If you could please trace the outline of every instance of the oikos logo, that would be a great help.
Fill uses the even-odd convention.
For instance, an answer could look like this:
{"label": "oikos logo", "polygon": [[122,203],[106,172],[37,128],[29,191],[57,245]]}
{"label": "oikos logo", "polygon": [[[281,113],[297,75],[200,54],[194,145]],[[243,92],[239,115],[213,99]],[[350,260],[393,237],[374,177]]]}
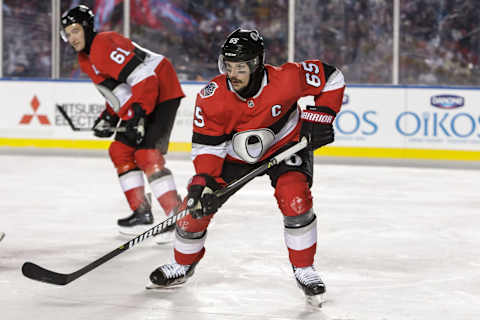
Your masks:
{"label": "oikos logo", "polygon": [[455,95],[435,95],[430,98],[430,104],[434,107],[445,111],[433,112],[428,111],[420,113],[409,111],[403,112],[399,114],[396,120],[396,128],[398,132],[404,136],[412,137],[413,136],[434,137],[446,137],[461,138],[480,137],[480,117],[466,112],[457,112],[452,110],[465,106],[465,98]]}
{"label": "oikos logo", "polygon": [[474,136],[480,137],[480,117],[475,118],[473,115],[464,112],[458,113],[447,112],[443,113],[437,112],[424,112],[420,114],[411,111],[407,111],[398,115],[396,122],[396,128],[399,133],[405,136],[412,136],[421,135],[425,137],[447,137],[468,138]]}
{"label": "oikos logo", "polygon": [[377,112],[372,110],[367,111],[363,112],[358,112],[351,110],[343,110],[339,112],[335,120],[335,126],[336,132],[345,135],[351,135],[360,134],[366,136],[374,135],[378,130],[378,125],[376,119]]}
{"label": "oikos logo", "polygon": [[[342,135],[349,136],[360,134],[364,136],[369,136],[375,134],[378,130],[378,125],[376,121],[376,111],[371,110],[363,112],[357,112],[353,110],[341,110],[337,115],[334,123],[336,132]],[[350,97],[348,94],[344,94],[342,104],[344,106],[350,103]]]}

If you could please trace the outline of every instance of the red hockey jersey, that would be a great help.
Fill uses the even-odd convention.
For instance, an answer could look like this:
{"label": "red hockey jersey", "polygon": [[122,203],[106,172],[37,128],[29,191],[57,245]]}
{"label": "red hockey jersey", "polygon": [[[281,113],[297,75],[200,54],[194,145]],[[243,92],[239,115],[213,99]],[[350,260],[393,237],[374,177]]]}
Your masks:
{"label": "red hockey jersey", "polygon": [[309,60],[301,63],[287,63],[279,67],[266,65],[262,84],[258,93],[251,98],[245,99],[238,95],[231,86],[225,75],[219,75],[212,80],[198,93],[194,112],[192,146],[192,158],[197,173],[206,173],[218,178],[221,174],[222,166],[224,160],[252,163],[258,162],[267,158],[287,143],[298,140],[301,126],[301,110],[297,103],[301,97],[313,96],[316,106],[326,106],[336,112],[340,111],[345,85],[344,78],[341,71],[318,60]]}
{"label": "red hockey jersey", "polygon": [[151,113],[157,104],[170,99],[185,97],[174,69],[169,60],[162,55],[151,52],[139,46],[116,32],[101,32],[96,35],[91,45],[89,54],[81,52],[77,55],[81,69],[90,77],[100,92],[107,99],[107,107],[111,107],[122,119],[130,118],[129,110],[132,103],[139,103],[147,114]]}

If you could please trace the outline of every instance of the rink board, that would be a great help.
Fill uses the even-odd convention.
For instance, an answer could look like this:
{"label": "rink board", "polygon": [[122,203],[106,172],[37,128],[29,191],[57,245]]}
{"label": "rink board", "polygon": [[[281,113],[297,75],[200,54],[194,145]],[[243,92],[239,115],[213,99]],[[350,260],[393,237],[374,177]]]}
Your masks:
{"label": "rink board", "polygon": [[[346,89],[342,110],[337,116],[335,123],[336,140],[333,144],[316,152],[316,156],[343,157],[351,157],[464,160],[473,161],[480,160],[480,89],[472,88],[411,87],[381,86],[350,86]],[[89,81],[30,81],[2,80],[0,88],[0,94],[3,98],[3,115],[0,121],[0,146],[21,147],[86,149],[107,149],[110,139],[99,139],[94,137],[91,132],[76,132],[71,129],[56,108],[57,104],[63,105],[77,127],[90,128],[104,105],[104,99]],[[186,82],[181,84],[187,97],[182,100],[172,134],[169,150],[175,152],[189,152],[191,145],[193,110],[197,92],[206,84],[198,82]],[[302,106],[308,104],[311,99],[305,98],[300,101]]]}

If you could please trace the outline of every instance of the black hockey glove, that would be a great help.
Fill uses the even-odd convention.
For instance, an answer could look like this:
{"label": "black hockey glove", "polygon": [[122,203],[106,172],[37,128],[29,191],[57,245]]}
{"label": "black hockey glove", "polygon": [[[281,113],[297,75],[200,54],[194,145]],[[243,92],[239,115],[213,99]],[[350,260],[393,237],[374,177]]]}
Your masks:
{"label": "black hockey glove", "polygon": [[334,133],[333,124],[336,114],[333,110],[327,107],[319,106],[307,106],[306,109],[302,113],[301,117],[303,121],[301,132],[301,136],[306,136],[309,141],[309,147],[313,150],[315,150],[334,141]]}
{"label": "black hockey glove", "polygon": [[134,115],[130,119],[125,121],[126,130],[125,134],[128,140],[133,141],[138,145],[142,143],[145,135],[145,129],[146,113],[144,109],[138,103],[134,103],[131,108]]}
{"label": "black hockey glove", "polygon": [[189,212],[193,218],[198,219],[216,213],[221,204],[219,198],[213,193],[217,190],[221,188],[221,187],[212,176],[205,174],[198,174],[193,176],[188,186],[187,205]]}
{"label": "black hockey glove", "polygon": [[106,108],[99,116],[95,121],[92,128],[94,135],[98,137],[103,138],[111,137],[114,133],[114,129],[117,125],[119,121],[119,117],[115,114],[109,112]]}

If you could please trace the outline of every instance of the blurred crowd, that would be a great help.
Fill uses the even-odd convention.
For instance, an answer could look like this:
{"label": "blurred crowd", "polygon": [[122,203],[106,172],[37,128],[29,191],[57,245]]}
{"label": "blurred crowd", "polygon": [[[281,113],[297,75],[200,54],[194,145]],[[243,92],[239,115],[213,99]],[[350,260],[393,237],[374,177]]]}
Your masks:
{"label": "blurred crowd", "polygon": [[401,53],[402,65],[407,67],[400,69],[404,83],[441,84],[480,85],[480,63],[479,59],[480,47],[480,1],[476,0],[401,0]]}
{"label": "blurred crowd", "polygon": [[310,1],[297,1],[295,13],[295,60],[302,60],[310,58],[318,58],[325,62],[340,67],[348,83],[388,83],[392,81],[393,11],[392,0],[346,0],[342,1],[328,0],[312,0]]}
{"label": "blurred crowd", "polygon": [[[217,61],[219,47],[227,35],[237,27],[256,28],[264,35],[267,50],[266,62],[277,66],[288,60],[288,0],[238,0],[234,2],[225,0],[130,0],[130,31],[132,40],[149,49],[163,54],[172,60],[182,81],[205,81],[217,74]],[[295,61],[316,58],[340,67],[349,83],[387,84],[392,82],[393,40],[393,0],[318,0],[300,1],[295,2]],[[480,0],[400,0],[400,52],[399,83],[406,84],[447,85],[480,85]],[[4,76],[35,77],[49,77],[51,65],[51,2],[30,0],[3,0]],[[61,11],[83,2],[93,8],[97,15],[97,29],[123,32],[123,0],[61,0]],[[67,45],[61,44],[61,76],[65,78],[82,77],[75,62],[75,55]]]}
{"label": "blurred crowd", "polygon": [[[165,8],[163,12],[170,10],[168,15],[164,13],[166,17],[163,24],[154,29],[143,20],[137,19],[132,19],[131,28],[131,39],[153,50],[164,54],[173,61],[181,80],[204,81],[218,74],[217,61],[220,46],[228,34],[238,27],[247,28],[258,28],[263,34],[268,48],[267,63],[280,64],[287,61],[288,9],[288,0],[237,0],[233,6],[231,1],[223,0],[182,1],[173,0],[168,2],[171,8]],[[164,5],[166,1],[158,1],[157,5]]]}
{"label": "blurred crowd", "polygon": [[23,0],[3,0],[3,25],[2,29],[3,41],[3,74],[7,77],[49,77],[51,73],[51,1]]}

